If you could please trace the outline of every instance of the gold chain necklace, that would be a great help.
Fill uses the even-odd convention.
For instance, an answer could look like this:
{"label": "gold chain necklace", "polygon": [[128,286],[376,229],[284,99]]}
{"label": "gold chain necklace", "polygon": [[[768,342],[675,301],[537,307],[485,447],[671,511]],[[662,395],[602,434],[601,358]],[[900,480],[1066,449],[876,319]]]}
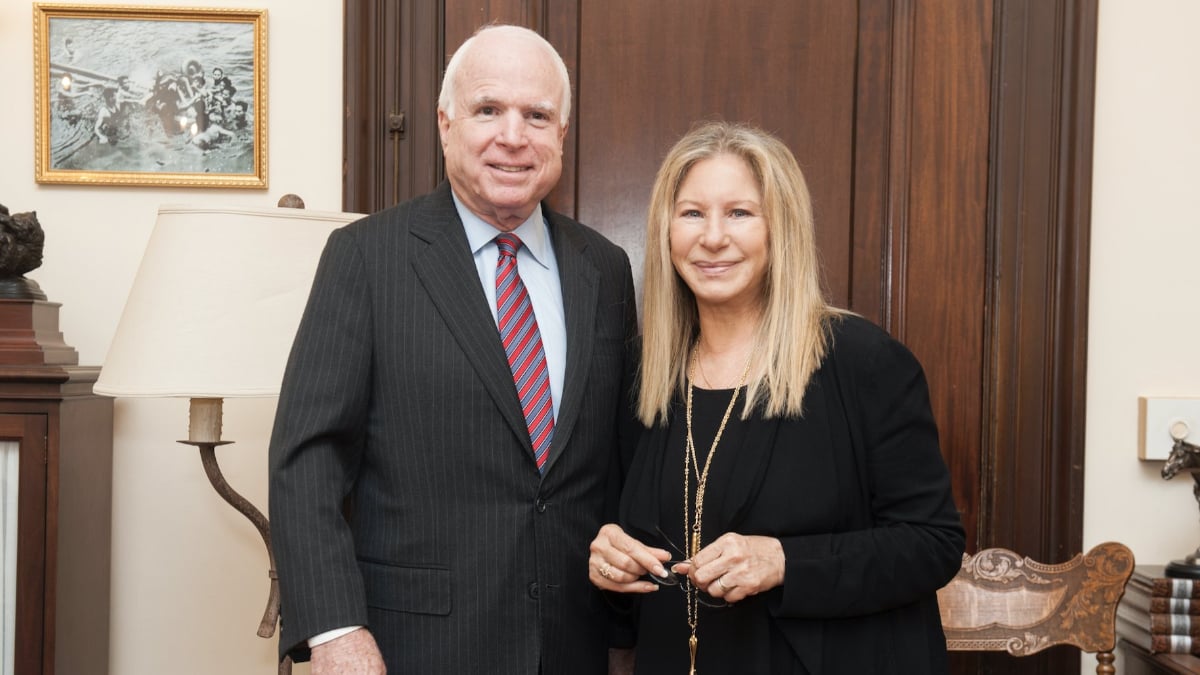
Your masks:
{"label": "gold chain necklace", "polygon": [[[683,470],[683,499],[684,531],[689,561],[701,550],[701,530],[704,500],[709,472],[716,451],[741,389],[744,385],[749,372],[754,350],[750,352],[740,378],[725,412],[701,471],[695,449],[692,427],[693,395],[693,384],[698,358],[698,348],[693,351],[689,373],[686,403],[686,447]],[[696,675],[696,656],[698,645],[697,631],[698,621],[699,591],[689,581],[685,580],[687,596],[687,619],[690,630],[689,646],[690,656],[689,675]],[[697,486],[694,515],[694,519],[689,516],[689,502],[690,474],[693,467],[697,473]]]}

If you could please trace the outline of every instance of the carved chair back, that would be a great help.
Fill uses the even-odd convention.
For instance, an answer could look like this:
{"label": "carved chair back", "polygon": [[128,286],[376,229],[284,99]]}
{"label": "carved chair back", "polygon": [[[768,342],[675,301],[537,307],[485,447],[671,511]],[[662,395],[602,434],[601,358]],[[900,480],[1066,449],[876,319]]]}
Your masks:
{"label": "carved chair back", "polygon": [[1113,650],[1116,642],[1116,608],[1134,568],[1134,559],[1131,550],[1120,543],[1106,542],[1061,564],[1044,564],[1002,548],[985,549],[973,555],[964,554],[962,565],[954,579],[938,593],[942,624],[950,651],[1005,651],[1015,656],[1029,655],[1055,645],[1068,644],[1097,655],[1099,675],[1115,674]]}

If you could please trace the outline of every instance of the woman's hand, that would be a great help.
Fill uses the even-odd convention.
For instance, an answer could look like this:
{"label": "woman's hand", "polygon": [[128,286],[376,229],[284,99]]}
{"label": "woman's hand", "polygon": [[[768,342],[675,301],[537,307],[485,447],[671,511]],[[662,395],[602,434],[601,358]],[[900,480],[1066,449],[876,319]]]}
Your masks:
{"label": "woman's hand", "polygon": [[604,590],[631,593],[648,593],[658,589],[658,584],[641,578],[648,572],[661,577],[668,574],[662,563],[670,559],[670,553],[663,549],[648,547],[627,534],[618,525],[610,523],[601,527],[596,537],[590,545],[589,568],[589,579],[596,586]]}
{"label": "woman's hand", "polygon": [[784,581],[785,559],[782,545],[777,538],[762,536],[749,536],[732,533],[726,533],[705,547],[691,560],[676,565],[674,571],[687,575],[694,586],[714,597],[733,603],[781,585]]}

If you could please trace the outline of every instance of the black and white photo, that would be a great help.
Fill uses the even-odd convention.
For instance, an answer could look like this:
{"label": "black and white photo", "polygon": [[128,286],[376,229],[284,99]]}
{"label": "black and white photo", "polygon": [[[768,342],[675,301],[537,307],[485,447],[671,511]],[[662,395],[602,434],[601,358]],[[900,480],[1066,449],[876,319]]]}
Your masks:
{"label": "black and white photo", "polygon": [[36,4],[35,13],[36,179],[44,183],[239,187],[266,188],[265,10],[62,5]]}

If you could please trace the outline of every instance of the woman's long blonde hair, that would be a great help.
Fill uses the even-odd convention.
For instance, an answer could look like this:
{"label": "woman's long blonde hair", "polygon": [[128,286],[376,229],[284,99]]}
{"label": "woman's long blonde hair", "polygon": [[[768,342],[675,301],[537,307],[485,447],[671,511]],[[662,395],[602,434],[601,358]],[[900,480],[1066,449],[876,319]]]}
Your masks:
{"label": "woman's long blonde hair", "polygon": [[743,419],[761,402],[766,417],[801,416],[804,390],[826,353],[828,319],[840,312],[827,303],[821,289],[810,195],[802,172],[792,153],[779,139],[761,129],[725,122],[710,122],[693,128],[671,148],[656,176],[649,208],[644,271],[644,309],[642,359],[639,373],[638,416],[646,426],[666,422],[672,397],[685,391],[689,354],[700,330],[695,296],[675,271],[670,256],[670,230],[678,189],[697,162],[721,155],[739,157],[748,164],[761,190],[769,242],[769,257],[755,359],[748,381]]}

